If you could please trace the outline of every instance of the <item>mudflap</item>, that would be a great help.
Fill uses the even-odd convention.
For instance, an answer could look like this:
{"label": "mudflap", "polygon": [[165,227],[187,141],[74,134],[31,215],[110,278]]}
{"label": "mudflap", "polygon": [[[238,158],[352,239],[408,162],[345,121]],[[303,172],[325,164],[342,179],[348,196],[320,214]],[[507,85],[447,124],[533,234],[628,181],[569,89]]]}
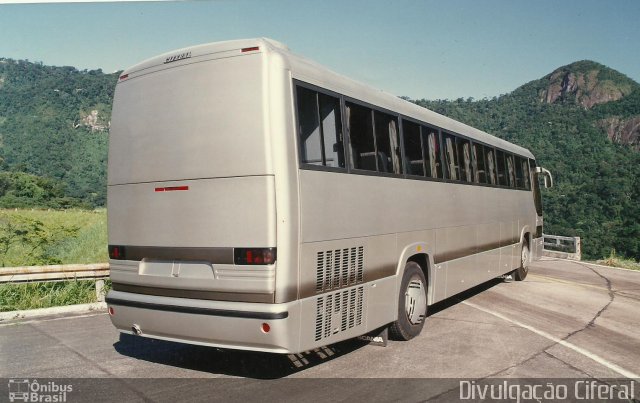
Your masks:
{"label": "mudflap", "polygon": [[369,345],[377,346],[382,347],[386,347],[388,343],[388,328],[387,326],[377,329],[361,336],[357,337],[358,340],[369,342]]}

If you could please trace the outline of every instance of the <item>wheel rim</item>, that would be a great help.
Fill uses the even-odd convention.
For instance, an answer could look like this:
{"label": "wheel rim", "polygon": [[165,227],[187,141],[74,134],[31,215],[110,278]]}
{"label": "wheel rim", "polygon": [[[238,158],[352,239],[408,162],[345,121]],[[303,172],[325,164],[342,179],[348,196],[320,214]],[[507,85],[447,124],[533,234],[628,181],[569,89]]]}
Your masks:
{"label": "wheel rim", "polygon": [[521,266],[524,271],[528,271],[529,253],[528,247],[526,245],[522,247],[521,258]]}
{"label": "wheel rim", "polygon": [[418,276],[412,277],[407,286],[405,293],[405,309],[408,321],[414,326],[423,322],[426,315],[426,296],[424,284]]}

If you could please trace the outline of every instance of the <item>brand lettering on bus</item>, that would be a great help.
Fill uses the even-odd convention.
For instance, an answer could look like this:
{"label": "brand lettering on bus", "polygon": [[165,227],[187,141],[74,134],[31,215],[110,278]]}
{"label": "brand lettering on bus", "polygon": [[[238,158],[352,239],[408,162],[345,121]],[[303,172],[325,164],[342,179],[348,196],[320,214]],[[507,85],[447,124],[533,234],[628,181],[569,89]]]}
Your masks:
{"label": "brand lettering on bus", "polygon": [[165,64],[181,60],[191,58],[191,52],[187,52],[171,56],[166,58],[164,64]]}

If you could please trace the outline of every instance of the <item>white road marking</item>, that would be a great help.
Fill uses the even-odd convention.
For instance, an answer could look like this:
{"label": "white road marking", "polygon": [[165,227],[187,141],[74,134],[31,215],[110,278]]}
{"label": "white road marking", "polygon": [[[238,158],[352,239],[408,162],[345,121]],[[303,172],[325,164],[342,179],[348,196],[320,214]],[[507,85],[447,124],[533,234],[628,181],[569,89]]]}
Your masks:
{"label": "white road marking", "polygon": [[556,343],[573,350],[619,374],[627,378],[636,379],[640,378],[640,375],[634,373],[608,361],[601,357],[569,342],[561,339],[543,331],[515,320],[509,318],[501,314],[467,301],[460,301],[464,304],[476,309],[484,312],[521,327],[548,339]]}

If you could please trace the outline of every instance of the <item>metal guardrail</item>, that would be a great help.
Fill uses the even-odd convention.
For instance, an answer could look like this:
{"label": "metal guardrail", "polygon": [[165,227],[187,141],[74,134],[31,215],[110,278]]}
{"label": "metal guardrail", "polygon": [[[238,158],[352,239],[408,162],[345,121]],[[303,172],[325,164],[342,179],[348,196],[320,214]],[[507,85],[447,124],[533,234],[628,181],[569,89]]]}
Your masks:
{"label": "metal guardrail", "polygon": [[96,296],[98,301],[104,301],[104,279],[109,277],[110,271],[108,263],[100,263],[96,264],[78,264],[60,265],[38,266],[26,266],[20,267],[0,268],[0,284],[13,283],[36,282],[46,282],[72,280],[96,280]]}
{"label": "metal guardrail", "polygon": [[543,234],[543,255],[545,256],[561,258],[573,260],[581,260],[581,237],[571,237]]}

